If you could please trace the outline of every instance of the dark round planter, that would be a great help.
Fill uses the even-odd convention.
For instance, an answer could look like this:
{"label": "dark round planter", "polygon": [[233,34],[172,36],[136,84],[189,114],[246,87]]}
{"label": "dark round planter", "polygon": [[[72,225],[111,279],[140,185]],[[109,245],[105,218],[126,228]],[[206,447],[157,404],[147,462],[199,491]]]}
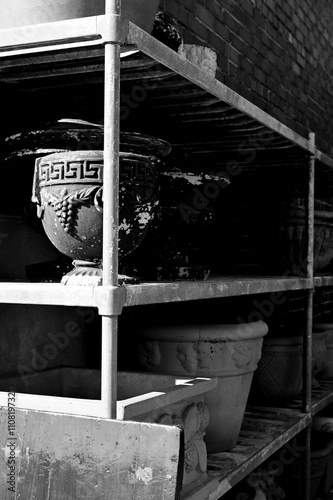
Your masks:
{"label": "dark round planter", "polygon": [[186,164],[180,168],[171,158],[158,173],[159,193],[159,206],[148,238],[141,249],[145,256],[150,255],[149,259],[145,259],[143,268],[139,272],[148,279],[159,280],[198,280],[206,279],[210,272],[213,260],[212,255],[216,246],[215,242],[220,232],[217,222],[215,211],[215,203],[218,197],[223,195],[223,191],[230,183],[227,177],[223,172],[217,173],[209,173],[187,170]]}
{"label": "dark round planter", "polygon": [[296,398],[300,394],[302,387],[302,335],[295,337],[266,337],[263,342],[262,355],[255,373],[251,390],[251,401],[273,403],[281,405]]}

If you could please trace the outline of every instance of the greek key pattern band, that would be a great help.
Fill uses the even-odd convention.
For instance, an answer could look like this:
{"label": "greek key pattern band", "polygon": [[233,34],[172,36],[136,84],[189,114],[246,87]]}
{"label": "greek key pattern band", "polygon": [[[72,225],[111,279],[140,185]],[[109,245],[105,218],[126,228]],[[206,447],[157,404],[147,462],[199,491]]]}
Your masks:
{"label": "greek key pattern band", "polygon": [[72,160],[68,161],[62,160],[60,161],[56,161],[40,162],[39,167],[39,182],[41,187],[43,186],[57,184],[65,184],[70,182],[102,184],[103,167],[103,163],[99,163],[91,160]]}

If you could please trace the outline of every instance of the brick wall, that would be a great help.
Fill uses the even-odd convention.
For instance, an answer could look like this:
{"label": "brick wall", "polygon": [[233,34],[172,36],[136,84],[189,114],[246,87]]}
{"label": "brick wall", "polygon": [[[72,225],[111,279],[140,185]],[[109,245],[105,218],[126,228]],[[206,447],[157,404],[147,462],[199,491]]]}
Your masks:
{"label": "brick wall", "polygon": [[227,85],[301,134],[306,136],[310,129],[317,134],[317,144],[326,152],[333,153],[332,129],[333,121],[333,87],[331,82],[333,74],[333,9],[329,0],[318,0],[314,3],[309,0],[161,0],[161,6],[178,20],[186,43],[196,43],[210,47],[218,53],[218,67],[217,78]]}

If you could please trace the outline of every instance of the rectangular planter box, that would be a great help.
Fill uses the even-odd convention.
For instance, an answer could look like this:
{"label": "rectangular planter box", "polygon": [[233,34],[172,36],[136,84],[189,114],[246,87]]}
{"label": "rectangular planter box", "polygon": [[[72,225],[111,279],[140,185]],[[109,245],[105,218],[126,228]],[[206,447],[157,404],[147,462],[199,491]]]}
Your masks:
{"label": "rectangular planter box", "polygon": [[[205,394],[215,388],[217,383],[217,378],[198,378],[191,380],[187,378],[161,374],[153,374],[142,372],[118,372],[118,387],[117,420],[133,421],[164,425],[179,425],[184,431],[184,464],[181,496],[182,500],[202,498],[203,493],[207,494],[215,488],[218,481],[214,478],[209,478],[206,473],[207,461],[207,452],[204,440],[205,431],[210,417],[204,400]],[[23,377],[4,378],[0,379],[0,390],[7,391],[9,387],[18,392],[77,398],[96,399],[100,398],[100,371],[66,367],[53,369]]]}

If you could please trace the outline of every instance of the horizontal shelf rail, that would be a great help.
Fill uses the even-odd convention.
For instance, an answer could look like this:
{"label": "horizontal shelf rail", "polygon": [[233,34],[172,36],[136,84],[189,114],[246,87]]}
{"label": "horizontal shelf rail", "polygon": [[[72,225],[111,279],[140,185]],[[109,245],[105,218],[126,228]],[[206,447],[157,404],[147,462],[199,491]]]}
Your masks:
{"label": "horizontal shelf rail", "polygon": [[328,275],[326,276],[315,276],[314,279],[314,286],[317,287],[328,287],[333,286],[333,276]]}
{"label": "horizontal shelf rail", "polygon": [[128,27],[128,22],[120,17],[116,34],[117,40],[110,40],[109,16],[105,15],[87,17],[47,23],[24,26],[0,30],[0,59],[9,56],[27,55],[40,52],[65,50],[75,47],[91,47],[113,41],[124,42]]}
{"label": "horizontal shelf rail", "polygon": [[58,283],[32,283],[0,282],[0,303],[47,305],[79,306],[84,307],[96,307],[100,315],[120,315],[124,306],[144,305],[226,297],[241,295],[252,295],[266,293],[277,293],[285,291],[305,290],[312,288],[313,280],[305,278],[261,277],[246,277],[242,276],[232,277],[227,276],[210,278],[204,281],[194,281],[152,282],[135,285],[117,286],[65,286]]}
{"label": "horizontal shelf rail", "polygon": [[66,286],[56,283],[16,283],[0,282],[0,303],[23,304],[48,305],[88,307],[96,307],[101,315],[113,316],[121,314],[122,308],[125,302],[125,287],[101,286]]}
{"label": "horizontal shelf rail", "polygon": [[194,300],[225,297],[241,295],[250,295],[266,293],[277,293],[285,291],[300,290],[312,288],[313,283],[312,279],[302,278],[267,277],[226,277],[212,277],[204,281],[192,281],[142,283],[138,285],[130,285],[126,286],[126,297],[125,306],[143,305]]}

